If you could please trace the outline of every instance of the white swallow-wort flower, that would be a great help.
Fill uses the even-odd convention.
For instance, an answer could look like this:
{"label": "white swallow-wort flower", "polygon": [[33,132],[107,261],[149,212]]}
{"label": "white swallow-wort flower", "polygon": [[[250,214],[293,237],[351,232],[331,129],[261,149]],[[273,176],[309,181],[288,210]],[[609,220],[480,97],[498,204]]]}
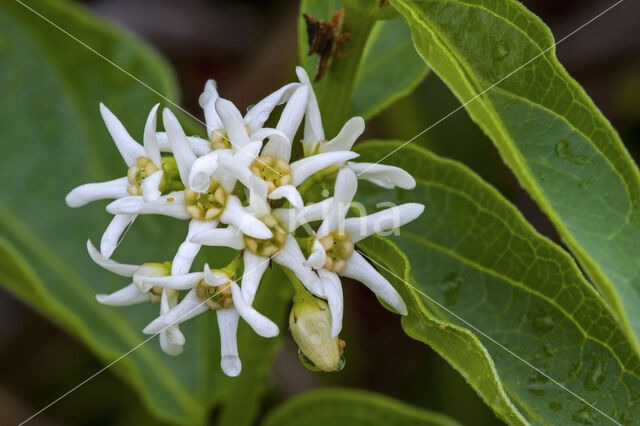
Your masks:
{"label": "white swallow-wort flower", "polygon": [[424,206],[416,203],[408,203],[381,211],[367,216],[346,218],[349,208],[357,189],[357,179],[354,172],[348,168],[342,168],[336,178],[333,200],[316,234],[312,252],[308,259],[307,263],[316,270],[322,281],[322,291],[329,305],[332,315],[332,336],[337,336],[341,329],[342,312],[343,308],[342,290],[338,276],[351,278],[361,282],[370,289],[380,298],[401,314],[406,315],[407,309],[401,297],[389,282],[360,254],[355,249],[354,244],[372,234],[397,228],[417,218],[424,211]]}
{"label": "white swallow-wort flower", "polygon": [[[358,138],[364,131],[366,122],[360,117],[354,117],[347,121],[338,134],[332,140],[326,140],[322,123],[319,107],[308,76],[303,67],[297,67],[296,71],[301,83],[309,89],[309,97],[306,109],[303,144],[305,155],[310,160],[326,153],[350,151]],[[405,189],[413,189],[416,183],[413,177],[401,168],[374,163],[356,162],[348,161],[347,166],[355,172],[358,178],[370,181],[379,186],[389,188],[399,187]]]}
{"label": "white swallow-wort flower", "polygon": [[[124,277],[132,277],[132,283],[110,294],[99,294],[95,297],[99,303],[112,306],[127,306],[147,302],[160,302],[160,315],[164,315],[178,304],[179,291],[173,289],[160,287],[145,279],[149,277],[167,276],[170,272],[170,265],[166,264],[151,263],[139,265],[124,264],[103,257],[89,239],[86,246],[90,256],[96,264],[111,272]],[[168,354],[175,355],[182,353],[185,339],[177,324],[169,324],[168,326],[158,331],[160,335],[160,342],[162,350]]]}
{"label": "white swallow-wort flower", "polygon": [[163,288],[170,288],[176,291],[189,290],[184,299],[173,308],[157,318],[144,328],[146,334],[154,334],[164,329],[181,323],[207,311],[214,310],[217,314],[221,343],[221,369],[229,376],[237,376],[242,369],[237,346],[237,331],[239,316],[244,319],[258,335],[268,338],[279,334],[278,326],[251,306],[261,277],[268,264],[268,260],[257,263],[258,259],[244,256],[245,265],[240,287],[233,276],[224,270],[211,270],[207,264],[202,272],[179,275],[139,277],[144,281]]}
{"label": "white swallow-wort flower", "polygon": [[[143,134],[143,146],[135,141],[117,118],[105,105],[101,103],[100,110],[104,121],[125,163],[129,167],[127,176],[109,181],[82,185],[72,190],[65,198],[67,204],[71,207],[79,207],[96,200],[105,199],[120,199],[135,195],[139,196],[149,201],[157,199],[161,196],[160,188],[163,177],[163,166],[162,159],[156,138],[156,119],[158,104],[153,107],[148,117]],[[115,249],[122,234],[136,218],[137,214],[117,214],[106,229],[101,239],[100,250],[104,257],[109,258]]]}
{"label": "white swallow-wort flower", "polygon": [[[248,127],[237,109],[231,102],[221,99],[216,102],[216,109],[234,146],[250,147],[251,156],[241,150],[225,153],[220,157],[222,166],[256,194],[256,198],[273,200],[285,198],[296,208],[301,208],[303,204],[302,197],[296,188],[309,177],[319,171],[336,164],[343,164],[359,155],[348,150],[338,150],[317,155],[312,158],[304,158],[291,163],[292,142],[305,114],[310,91],[308,86],[298,84],[286,103],[279,120],[275,128],[262,128],[250,133]],[[263,147],[256,143],[266,141]],[[261,209],[256,204],[254,209]],[[249,113],[259,107],[255,106]]]}

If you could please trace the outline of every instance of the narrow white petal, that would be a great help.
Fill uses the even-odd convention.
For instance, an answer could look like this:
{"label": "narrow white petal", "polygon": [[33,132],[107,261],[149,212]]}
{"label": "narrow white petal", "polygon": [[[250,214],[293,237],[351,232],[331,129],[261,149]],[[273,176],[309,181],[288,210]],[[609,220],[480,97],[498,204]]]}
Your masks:
{"label": "narrow white petal", "polygon": [[216,81],[211,79],[206,82],[204,91],[199,98],[199,105],[203,108],[207,131],[207,135],[211,136],[212,131],[223,128],[222,122],[216,110],[215,104],[219,97]]}
{"label": "narrow white petal", "polygon": [[100,111],[107,128],[113,139],[118,149],[126,164],[130,166],[135,163],[137,158],[145,156],[145,150],[140,144],[133,139],[119,120],[103,103],[100,103]]}
{"label": "narrow white petal", "polygon": [[235,282],[231,283],[231,288],[234,305],[239,314],[251,327],[259,336],[268,338],[277,336],[279,333],[279,329],[276,324],[253,308],[250,304],[246,302],[239,286]]}
{"label": "narrow white petal", "polygon": [[408,173],[402,169],[397,167],[372,163],[359,163],[349,162],[348,167],[355,172],[358,178],[370,181],[375,184],[381,187],[391,189],[395,187],[399,187],[405,189],[413,189],[416,185],[415,179]]}
{"label": "narrow white petal", "polygon": [[227,199],[227,204],[220,218],[221,222],[232,225],[240,230],[244,234],[251,237],[259,239],[268,239],[273,237],[273,234],[264,223],[259,220],[252,214],[247,211],[241,204],[238,198],[234,196],[229,196]]}
{"label": "narrow white petal", "polygon": [[328,142],[321,144],[320,148],[320,152],[347,151],[351,150],[352,147],[360,135],[364,132],[365,124],[363,117],[353,117],[344,124],[338,135]]}
{"label": "narrow white petal", "polygon": [[100,244],[100,252],[103,257],[109,259],[117,247],[123,235],[136,218],[137,214],[117,214],[111,221],[102,236]]}
{"label": "narrow white petal", "polygon": [[[185,342],[185,338],[177,325],[173,325],[168,327],[160,333],[159,339],[162,350],[167,354],[175,356],[181,354],[183,351]],[[177,305],[179,297],[179,292],[177,291],[164,289],[162,295],[160,305],[161,307],[160,314],[164,314]]]}
{"label": "narrow white petal", "polygon": [[163,111],[163,121],[168,136],[172,151],[176,161],[181,179],[186,188],[187,187],[189,175],[191,168],[196,159],[195,155],[191,149],[183,129],[175,115],[168,109],[166,107]]}
{"label": "narrow white petal", "polygon": [[190,241],[192,237],[200,233],[215,229],[219,222],[215,220],[209,221],[203,221],[192,219],[189,223],[188,233],[184,242],[180,245],[172,262],[172,267],[171,271],[172,275],[186,274],[190,271],[192,264],[202,245]]}
{"label": "narrow white petal", "polygon": [[145,126],[143,140],[144,148],[147,157],[151,159],[154,164],[158,167],[162,165],[160,151],[156,138],[157,118],[157,110],[160,104],[156,104],[152,109],[149,115]]}
{"label": "narrow white petal", "polygon": [[308,258],[306,264],[315,269],[319,269],[323,267],[326,261],[326,252],[324,248],[320,242],[316,239],[313,244],[312,252]]}
{"label": "narrow white petal", "polygon": [[191,218],[186,210],[183,191],[176,191],[163,196],[156,200],[151,202],[145,202],[142,196],[134,196],[118,199],[108,205],[106,209],[110,214],[156,214],[163,215],[185,220]]}
{"label": "narrow white petal", "polygon": [[300,85],[299,83],[289,83],[266,97],[253,106],[244,116],[244,122],[248,125],[252,135],[257,131],[262,128],[264,124],[267,120],[275,107],[287,101],[291,95]]}
{"label": "narrow white petal", "polygon": [[207,190],[211,183],[211,176],[219,166],[218,159],[225,152],[231,152],[231,150],[216,150],[198,158],[192,165],[188,179],[188,187],[197,192],[201,193]]}
{"label": "narrow white petal", "polygon": [[257,216],[261,216],[267,214],[270,208],[267,201],[268,188],[265,181],[252,173],[249,167],[255,157],[251,158],[250,155],[259,153],[261,142],[252,142],[240,151],[232,155],[226,154],[220,157],[218,161],[224,167],[220,170],[219,175],[226,172],[228,176],[238,180],[250,190],[249,205],[251,211]]}
{"label": "narrow white petal", "polygon": [[193,289],[188,292],[183,300],[165,314],[161,315],[146,326],[142,331],[146,334],[155,334],[172,325],[177,325],[190,319],[208,310],[208,308],[204,302],[197,296],[196,289]]}
{"label": "narrow white petal", "polygon": [[156,286],[168,289],[181,290],[193,289],[204,276],[202,272],[193,272],[195,273],[190,273],[178,275],[160,276],[148,276],[139,274],[135,274],[133,277],[134,281],[140,285],[151,287]]}
{"label": "narrow white petal", "polygon": [[226,228],[219,228],[210,230],[196,234],[190,239],[191,242],[199,245],[203,245],[221,247],[228,247],[237,250],[242,250],[245,246],[241,231],[233,227],[228,227]]}
{"label": "narrow white petal", "polygon": [[131,195],[126,191],[129,185],[127,177],[120,178],[105,182],[85,184],[77,187],[70,191],[65,198],[66,203],[68,206],[73,208],[82,206],[93,201],[103,199],[115,199]]}
{"label": "narrow white petal", "polygon": [[[276,126],[276,130],[282,132],[287,138],[291,142],[294,138],[304,116],[309,96],[310,86],[302,85],[297,88],[287,103]],[[283,156],[288,162],[290,158],[290,151],[291,147],[289,145],[289,155]]]}
{"label": "narrow white petal", "polygon": [[269,258],[257,255],[249,250],[243,250],[244,271],[242,277],[242,284],[241,288],[244,299],[250,306],[253,302],[261,279],[269,264]]}
{"label": "narrow white petal", "polygon": [[268,199],[277,199],[286,198],[295,208],[299,209],[303,207],[303,201],[301,196],[295,186],[291,185],[284,185],[277,188],[268,195]]}
{"label": "narrow white petal", "polygon": [[383,300],[398,312],[403,315],[407,315],[407,309],[405,304],[401,297],[398,293],[388,281],[370,264],[358,252],[354,252],[347,261],[346,267],[339,275],[357,280],[366,286],[376,294],[379,298]]}
{"label": "narrow white petal", "polygon": [[135,284],[133,283],[111,294],[100,294],[96,295],[96,298],[99,303],[112,306],[127,306],[149,301],[149,296],[145,293],[140,292]]}
{"label": "narrow white petal", "polygon": [[347,168],[343,168],[338,173],[335,184],[334,199],[327,216],[318,229],[316,237],[321,238],[342,226],[345,218],[357,189],[357,179],[353,171]]}
{"label": "narrow white petal", "polygon": [[304,68],[298,66],[296,69],[296,73],[301,83],[309,88],[309,95],[305,118],[304,137],[303,142],[305,155],[310,155],[314,150],[318,142],[325,139],[320,112],[317,100],[309,78]]}
{"label": "narrow white petal", "polygon": [[291,154],[291,140],[283,133],[277,130],[269,129],[262,129],[252,136],[255,138],[262,137],[267,133],[269,134],[263,137],[269,137],[269,141],[267,142],[262,150],[262,155],[270,155],[282,158],[289,162]]}
{"label": "narrow white petal", "polygon": [[115,261],[102,256],[95,247],[90,240],[87,240],[87,249],[90,256],[93,261],[100,266],[105,269],[116,274],[127,277],[132,277],[135,273],[140,267],[140,265],[124,264]]}
{"label": "narrow white petal", "polygon": [[206,283],[210,285],[215,287],[224,286],[223,289],[218,290],[218,293],[230,286],[231,278],[224,273],[216,270],[211,270],[208,264],[205,264],[204,269],[204,276]]}
{"label": "narrow white petal", "polygon": [[234,377],[240,374],[241,370],[241,363],[238,352],[237,343],[237,331],[239,316],[235,308],[216,310],[220,335],[221,347],[221,368],[227,376]]}
{"label": "narrow white petal", "polygon": [[304,224],[320,220],[326,217],[333,203],[333,196],[320,202],[307,205],[298,210],[294,208],[290,209],[281,208],[272,210],[272,215],[278,219],[282,225],[288,232],[292,232],[300,226]]}
{"label": "narrow white petal", "polygon": [[359,154],[349,151],[336,151],[310,156],[291,163],[291,167],[293,179],[293,184],[296,186],[300,185],[302,182],[315,173],[328,167],[335,164],[343,163],[358,156]]}
{"label": "narrow white petal", "polygon": [[299,247],[297,242],[292,235],[288,235],[285,243],[281,250],[275,255],[272,258],[275,262],[290,269],[307,289],[316,296],[323,297],[322,284],[318,276],[309,266],[304,266],[305,258]]}
{"label": "narrow white petal", "polygon": [[[187,140],[193,152],[196,156],[201,156],[211,152],[211,144],[208,140],[201,138],[197,136],[187,136]],[[168,136],[166,132],[156,132],[156,140],[158,144],[159,148],[161,152],[172,152],[172,151]]]}
{"label": "narrow white petal", "polygon": [[328,271],[324,269],[319,269],[318,273],[323,283],[324,293],[328,303],[331,314],[331,336],[334,337],[338,336],[342,328],[343,308],[343,295],[342,286],[338,275],[333,272]]}
{"label": "narrow white petal", "polygon": [[241,114],[232,102],[222,98],[220,98],[215,102],[215,107],[226,131],[230,142],[234,150],[240,150],[250,142],[250,140]]}
{"label": "narrow white petal", "polygon": [[424,210],[424,205],[416,203],[407,203],[366,216],[350,218],[346,219],[344,223],[344,230],[348,233],[351,240],[355,243],[373,234],[397,228],[412,221],[422,214]]}
{"label": "narrow white petal", "polygon": [[159,170],[147,177],[142,181],[141,186],[144,201],[149,202],[154,201],[160,198],[162,194],[159,188],[163,177],[163,170]]}

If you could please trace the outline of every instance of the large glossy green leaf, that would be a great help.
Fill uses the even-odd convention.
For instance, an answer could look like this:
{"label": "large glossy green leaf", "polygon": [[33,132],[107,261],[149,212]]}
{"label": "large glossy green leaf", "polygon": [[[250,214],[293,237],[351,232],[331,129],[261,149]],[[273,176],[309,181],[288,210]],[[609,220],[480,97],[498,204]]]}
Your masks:
{"label": "large glossy green leaf", "polygon": [[463,103],[479,97],[465,105],[472,117],[494,141],[503,157],[519,180],[550,218],[629,334],[637,340],[640,330],[640,175],[615,131],[582,89],[557,61],[551,33],[541,21],[515,0],[459,0],[391,0],[411,28],[415,45],[423,58],[450,87]]}
{"label": "large glossy green leaf", "polygon": [[[535,232],[516,209],[495,190],[459,163],[439,158],[418,147],[408,146],[385,159],[385,163],[404,168],[416,178],[417,187],[411,191],[382,190],[371,185],[361,184],[359,192],[370,207],[377,201],[395,199],[399,202],[418,202],[426,204],[426,210],[419,219],[403,227],[399,235],[391,237],[405,255],[385,239],[371,238],[359,245],[385,275],[393,282],[408,303],[410,315],[402,320],[407,334],[430,345],[454,366],[504,420],[512,424],[522,424],[525,420],[536,424],[609,423],[608,416],[623,424],[640,422],[640,406],[635,402],[640,396],[640,360],[633,345],[601,298],[585,280],[571,257],[558,246]],[[363,143],[358,150],[363,161],[375,161],[397,148],[400,143]],[[580,400],[576,395],[602,411],[603,415]],[[402,279],[413,284],[415,289],[405,286]]]}
{"label": "large glossy green leaf", "polygon": [[[0,138],[2,145],[0,176],[4,186],[0,193],[0,282],[19,297],[88,345],[105,363],[113,361],[148,338],[140,330],[158,313],[158,304],[148,304],[125,308],[106,307],[96,303],[95,294],[113,291],[129,283],[94,265],[85,251],[87,237],[97,242],[109,219],[104,210],[105,203],[97,203],[78,209],[69,209],[64,202],[65,193],[79,184],[116,178],[125,174],[126,169],[100,117],[98,103],[103,100],[123,121],[134,137],[140,139],[149,109],[161,99],[137,82],[64,34],[16,1],[0,3]],[[218,334],[214,314],[200,316],[181,327],[187,338],[186,352],[175,358],[161,352],[156,338],[144,344],[111,367],[124,380],[136,388],[148,408],[166,420],[196,424],[204,421],[211,405],[221,400],[222,390],[234,382],[220,373]],[[172,100],[177,94],[172,73],[159,57],[139,41],[121,29],[112,28],[84,11],[61,1],[30,1],[29,6]],[[164,218],[146,216],[138,219],[115,254],[117,260],[133,263],[171,259],[187,230],[187,223]],[[251,364],[244,364],[255,385],[254,394],[258,394],[275,340],[256,342],[256,336],[245,327],[241,327],[239,341],[241,354],[252,354]],[[280,296],[264,299],[259,293],[257,303],[277,317],[282,315],[287,305]],[[218,265],[229,254],[210,251],[205,260]],[[252,352],[258,346],[264,355],[261,365],[258,354]],[[44,405],[51,401],[33,401]]]}
{"label": "large glossy green leaf", "polygon": [[[338,70],[337,74],[330,70],[324,79],[314,85],[322,112],[326,115],[325,121],[331,120],[339,103],[339,110],[334,119],[344,121],[350,116],[359,115],[368,120],[398,99],[410,93],[427,74],[428,68],[418,55],[411,41],[409,29],[400,17],[387,21],[381,20],[374,23],[370,18],[358,16],[358,11],[348,9],[345,18],[345,31],[349,32],[349,26],[355,21],[362,24],[353,35],[354,40],[344,45],[336,62],[348,62],[354,59],[353,67],[348,70]],[[320,19],[329,19],[334,12],[342,8],[338,0],[302,0],[301,5],[301,13],[307,13]],[[308,40],[304,19],[300,18],[299,25],[299,51],[301,62],[311,77],[315,75],[318,59],[318,55],[308,56]],[[341,83],[339,87],[334,84],[333,79],[340,79]],[[336,98],[335,94],[340,92],[341,96]],[[361,39],[356,38],[361,35]]]}
{"label": "large glossy green leaf", "polygon": [[262,423],[263,426],[281,426],[348,425],[374,426],[379,425],[397,425],[452,426],[459,425],[456,421],[446,416],[414,407],[374,393],[356,390],[332,388],[308,392],[288,400],[270,412]]}

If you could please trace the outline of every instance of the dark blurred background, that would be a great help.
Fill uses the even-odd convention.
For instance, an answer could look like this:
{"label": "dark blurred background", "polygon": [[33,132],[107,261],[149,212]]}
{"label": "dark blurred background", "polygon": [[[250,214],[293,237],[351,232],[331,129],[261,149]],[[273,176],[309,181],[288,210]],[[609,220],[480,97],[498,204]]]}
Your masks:
{"label": "dark blurred background", "polygon": [[[298,5],[297,1],[117,0],[90,0],[81,2],[96,13],[133,31],[161,51],[175,67],[182,91],[182,105],[201,118],[197,100],[207,78],[216,78],[222,96],[235,102],[242,109],[294,77],[293,69],[297,61],[297,23]],[[412,404],[445,413],[467,425],[501,424],[476,394],[446,362],[424,345],[403,335],[398,318],[381,307],[374,295],[356,283],[346,282],[345,289],[344,337],[348,343],[346,368],[340,373],[328,375],[309,372],[296,360],[296,348],[291,339],[277,355],[273,365],[263,411],[297,393],[329,384],[374,390]],[[79,342],[0,289],[0,410],[3,424],[16,424],[103,367]],[[559,58],[613,124],[636,160],[640,154],[640,1],[627,0],[556,47]],[[464,162],[513,201],[538,230],[559,242],[549,222],[518,184],[498,156],[493,146],[462,109],[413,142],[444,156]],[[148,415],[136,395],[107,370],[29,423],[36,425],[107,425],[160,424]],[[460,105],[436,76],[430,74],[413,95],[397,102],[368,124],[365,137],[408,140]],[[613,4],[614,0],[527,0],[523,3],[549,25],[558,41]]]}

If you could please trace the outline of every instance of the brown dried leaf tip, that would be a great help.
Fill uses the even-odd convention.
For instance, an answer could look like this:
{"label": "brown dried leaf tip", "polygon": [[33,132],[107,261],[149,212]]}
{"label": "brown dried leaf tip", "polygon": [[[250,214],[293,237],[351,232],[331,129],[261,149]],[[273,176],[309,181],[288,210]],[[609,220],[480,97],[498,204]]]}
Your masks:
{"label": "brown dried leaf tip", "polygon": [[308,55],[317,54],[320,56],[316,72],[315,81],[319,81],[325,74],[329,61],[336,53],[339,49],[339,46],[349,41],[352,36],[348,33],[341,33],[344,19],[344,8],[333,14],[330,21],[324,20],[320,20],[308,14],[302,14],[306,22],[309,47],[309,51]]}

